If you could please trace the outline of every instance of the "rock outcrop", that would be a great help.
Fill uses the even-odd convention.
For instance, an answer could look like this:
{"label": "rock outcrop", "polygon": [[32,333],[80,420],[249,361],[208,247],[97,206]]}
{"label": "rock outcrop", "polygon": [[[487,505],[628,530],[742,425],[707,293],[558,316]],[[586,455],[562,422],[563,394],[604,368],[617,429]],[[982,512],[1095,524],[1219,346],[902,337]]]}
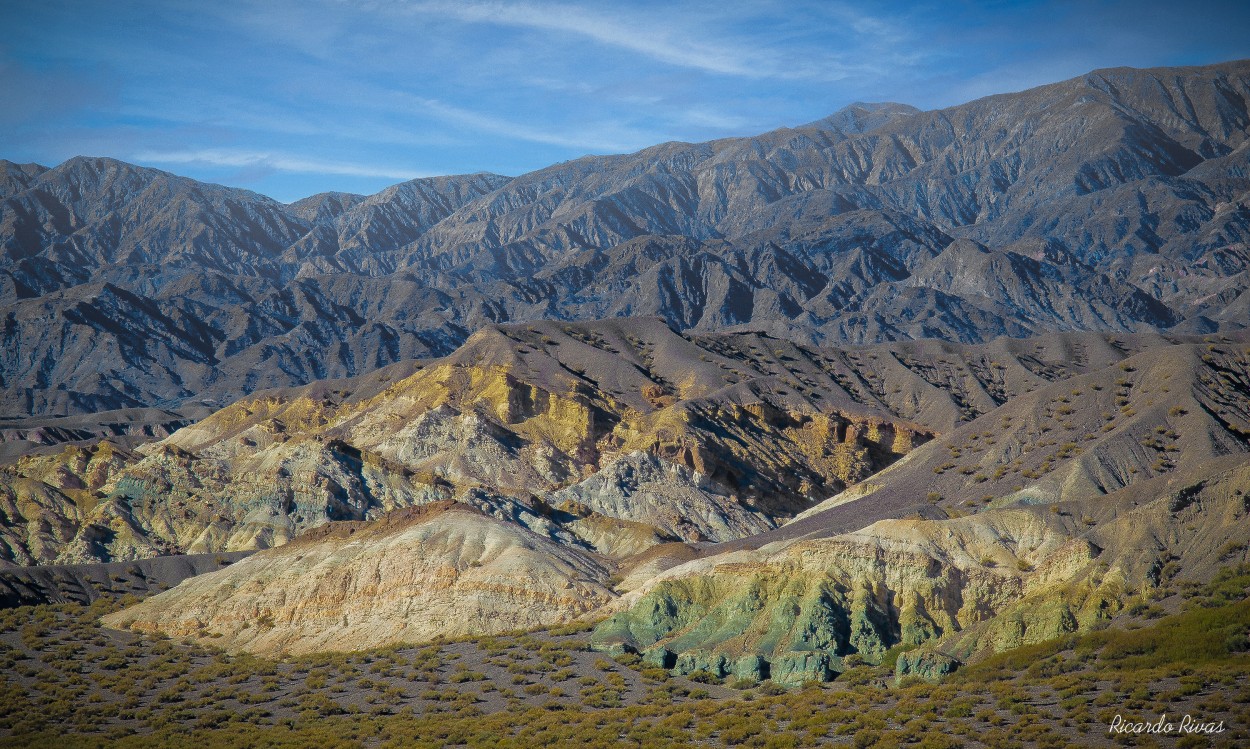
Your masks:
{"label": "rock outcrop", "polygon": [[646,659],[689,674],[698,671],[791,683],[827,679],[846,668],[850,658],[876,664],[892,649],[898,650],[896,674],[934,679],[984,655],[1048,640],[1103,624],[1132,603],[1149,600],[1151,590],[1171,579],[1207,580],[1222,565],[1245,560],[1249,548],[1250,466],[1244,457],[1226,457],[1108,495],[1042,507],[995,508],[954,520],[884,520],[855,532],[824,538],[775,542],[758,550],[715,553],[671,567],[603,609],[613,615],[597,627],[592,640],[601,650],[641,652]]}
{"label": "rock outcrop", "polygon": [[552,494],[550,500],[558,507],[578,513],[592,512],[605,516],[639,522],[655,529],[664,536],[691,542],[708,541],[719,542],[753,535],[773,527],[776,522],[766,514],[748,510],[730,496],[727,488],[714,483],[686,466],[665,461],[651,454],[639,452],[625,455],[607,464],[587,479]]}
{"label": "rock outcrop", "polygon": [[1045,599],[1084,571],[1099,553],[1094,545],[1074,539],[1062,520],[1038,511],[1014,510],[949,521],[882,521],[854,533],[794,543],[779,551],[731,554],[694,561],[663,573],[618,603],[629,607],[597,627],[594,642],[600,647],[633,649],[687,673],[706,670],[717,676],[768,678],[787,683],[827,679],[844,669],[843,659],[850,655],[878,663],[892,646],[916,646],[987,620],[1028,596]]}
{"label": "rock outcrop", "polygon": [[[440,611],[479,606],[476,569],[457,539],[480,533],[523,548],[542,596],[503,573],[500,597],[526,602],[513,625],[605,617],[592,639],[605,650],[633,650],[666,669],[794,683],[832,677],[855,662],[895,658],[899,674],[930,678],[989,653],[1095,627],[1177,574],[1199,580],[1246,549],[1250,397],[1245,342],[1232,337],[1179,338],[1070,335],[981,346],[907,344],[891,349],[817,350],[744,333],[689,340],[656,321],[612,321],[580,326],[509,326],[479,335],[452,358],[383,370],[375,376],[243,400],[115,464],[85,452],[62,474],[52,453],[20,462],[26,482],[71,493],[79,475],[101,483],[88,523],[60,552],[143,555],[149,544],[277,546],[218,574],[192,580],[117,620],[259,652],[326,648],[332,619],[352,635],[340,647],[433,637],[451,630],[421,622],[398,600],[424,585],[443,591],[430,604]],[[945,393],[951,408],[927,412],[962,424],[936,435],[892,412],[909,399],[903,387]],[[405,572],[387,566],[374,555],[424,560]],[[803,497],[811,509],[787,524],[782,511]],[[589,604],[577,608],[557,593],[567,583]],[[378,617],[356,613],[354,599],[364,597]],[[453,520],[473,533],[432,532]],[[817,484],[842,490],[820,502]]]}
{"label": "rock outcrop", "polygon": [[[875,663],[891,648],[918,649],[898,658],[898,674],[933,678],[969,659],[1091,628],[1160,583],[1160,569],[1202,580],[1232,558],[1244,556],[1250,534],[1245,523],[1250,476],[1250,362],[1245,342],[1215,338],[1203,343],[1166,342],[1107,366],[1037,388],[937,438],[855,488],[824,502],[780,528],[722,545],[640,583],[610,609],[617,612],[595,632],[603,648],[636,649],[681,670],[707,670],[717,674],[784,673],[783,680],[824,679],[842,668],[847,655]],[[1092,348],[1067,338],[1069,363],[1087,360]]]}

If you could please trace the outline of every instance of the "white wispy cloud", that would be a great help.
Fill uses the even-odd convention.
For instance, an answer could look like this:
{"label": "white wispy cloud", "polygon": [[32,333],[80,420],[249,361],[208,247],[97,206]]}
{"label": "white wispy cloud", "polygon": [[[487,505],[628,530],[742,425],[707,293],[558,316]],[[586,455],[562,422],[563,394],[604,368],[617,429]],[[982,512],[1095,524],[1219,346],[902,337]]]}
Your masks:
{"label": "white wispy cloud", "polygon": [[270,152],[227,149],[199,149],[193,150],[158,151],[142,151],[129,155],[135,161],[162,164],[196,164],[222,167],[245,168],[265,168],[284,172],[339,175],[357,177],[398,179],[405,180],[432,175],[394,167],[305,158]]}
{"label": "white wispy cloud", "polygon": [[579,127],[571,132],[524,124],[456,106],[436,99],[413,96],[405,96],[419,113],[458,125],[469,127],[477,131],[501,136],[512,139],[562,147],[602,152],[619,152],[636,150],[654,142],[654,134],[636,132],[611,124],[601,124]]}
{"label": "white wispy cloud", "polygon": [[678,116],[679,123],[687,125],[725,130],[742,129],[748,127],[750,123],[746,117],[724,113],[708,107],[692,106],[682,110]]}
{"label": "white wispy cloud", "polygon": [[690,38],[674,39],[657,21],[647,22],[618,13],[606,14],[571,5],[469,0],[454,2],[439,0],[405,3],[399,6],[410,12],[433,15],[469,23],[482,23],[570,33],[586,37],[600,43],[629,50],[662,62],[716,73],[752,77],[762,77],[768,74],[751,65],[751,56],[741,49]]}
{"label": "white wispy cloud", "polygon": [[[661,63],[705,72],[750,79],[785,79],[840,80],[869,68],[861,57],[848,49],[794,47],[788,38],[771,38],[767,31],[753,27],[750,4],[709,3],[696,11],[679,5],[645,8],[622,4],[607,10],[566,3],[506,2],[502,0],[338,0],[363,10],[396,12],[463,22],[577,35],[605,46],[623,49]],[[881,41],[898,39],[897,29],[875,17],[838,5],[839,22],[858,37],[850,48],[888,49]],[[832,7],[819,2],[816,7],[823,11]]]}

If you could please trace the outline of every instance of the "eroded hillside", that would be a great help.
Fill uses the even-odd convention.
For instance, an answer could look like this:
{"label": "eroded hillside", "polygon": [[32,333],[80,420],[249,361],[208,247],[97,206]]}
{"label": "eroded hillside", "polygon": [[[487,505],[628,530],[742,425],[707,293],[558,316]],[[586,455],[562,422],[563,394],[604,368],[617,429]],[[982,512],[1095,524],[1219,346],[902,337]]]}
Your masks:
{"label": "eroded hillside", "polygon": [[[879,662],[892,648],[916,649],[899,663],[931,677],[984,654],[1095,627],[1177,573],[1196,579],[1245,554],[1249,386],[1246,342],[1220,336],[1183,339],[1074,334],[973,346],[925,343],[840,350],[805,348],[756,334],[682,337],[657,320],[504,327],[478,334],[455,355],[364,379],[245,400],[136,454],[100,507],[152,539],[235,548],[275,545],[292,537],[338,539],[324,556],[374,554],[367,537],[306,530],[332,519],[363,519],[384,534],[399,506],[452,499],[477,509],[472,516],[535,548],[562,548],[597,572],[566,566],[540,574],[600,587],[598,603],[576,611],[534,591],[509,593],[545,622],[611,616],[594,635],[600,648],[636,650],[665,668],[792,682],[831,677],[857,661]],[[364,598],[420,584],[407,573],[340,564],[344,581],[326,586],[298,540],[153,597],[124,622],[268,652],[337,647],[327,633],[360,605],[354,596],[322,601],[317,590],[367,588]],[[395,555],[443,565],[429,582],[473,574],[472,560],[431,539]],[[393,641],[453,632],[396,610],[361,629]],[[285,484],[311,459],[316,480]],[[274,620],[272,633],[255,630],[256,619]],[[191,517],[182,534],[166,518]],[[294,501],[272,496],[289,486]]]}
{"label": "eroded hillside", "polygon": [[547,535],[615,556],[666,541],[726,541],[766,530],[878,471],[931,437],[937,428],[961,419],[963,407],[919,376],[909,376],[908,391],[939,394],[925,409],[908,407],[902,390],[892,404],[873,394],[873,366],[857,363],[859,354],[808,349],[754,333],[698,339],[678,335],[660,320],[506,326],[484,330],[448,358],[397,365],[359,379],[266,393],[241,401],[157,443],[124,452],[107,442],[24,458],[6,470],[12,478],[5,536],[14,563],[103,560],[276,546],[328,520],[365,520],[387,510],[447,499],[466,500]]}

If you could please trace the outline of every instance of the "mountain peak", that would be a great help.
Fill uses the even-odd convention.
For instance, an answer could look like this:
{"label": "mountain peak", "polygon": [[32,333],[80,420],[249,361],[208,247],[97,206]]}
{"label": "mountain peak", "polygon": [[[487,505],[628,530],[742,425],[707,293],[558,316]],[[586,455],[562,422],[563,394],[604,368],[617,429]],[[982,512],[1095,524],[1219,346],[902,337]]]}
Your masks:
{"label": "mountain peak", "polygon": [[875,129],[893,120],[919,114],[922,110],[910,105],[892,102],[871,103],[867,102],[854,102],[825,117],[800,127],[807,128],[830,129],[849,134],[862,134]]}

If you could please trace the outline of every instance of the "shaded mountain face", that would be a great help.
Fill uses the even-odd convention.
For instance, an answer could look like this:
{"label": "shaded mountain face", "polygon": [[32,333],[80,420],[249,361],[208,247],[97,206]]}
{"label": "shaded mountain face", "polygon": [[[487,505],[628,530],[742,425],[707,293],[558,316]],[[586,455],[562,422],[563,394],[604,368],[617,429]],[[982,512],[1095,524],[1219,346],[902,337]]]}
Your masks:
{"label": "shaded mountain face", "polygon": [[485,174],[415,180],[368,197],[330,192],[289,204],[106,159],[76,158],[54,168],[0,162],[0,304],[4,305],[0,416],[11,418],[226,403],[255,390],[358,375],[401,360],[447,355],[484,325],[513,321],[655,315],[681,331],[760,330],[805,343],[865,343],[935,337],[971,343],[1071,330],[1207,332],[1242,328],[1246,321],[1250,175],[1250,62],[1197,68],[1100,71],[1069,81],[928,113],[899,105],[857,105],[807,126],[703,144],[667,143],[630,155],[582,158],[511,179]]}

